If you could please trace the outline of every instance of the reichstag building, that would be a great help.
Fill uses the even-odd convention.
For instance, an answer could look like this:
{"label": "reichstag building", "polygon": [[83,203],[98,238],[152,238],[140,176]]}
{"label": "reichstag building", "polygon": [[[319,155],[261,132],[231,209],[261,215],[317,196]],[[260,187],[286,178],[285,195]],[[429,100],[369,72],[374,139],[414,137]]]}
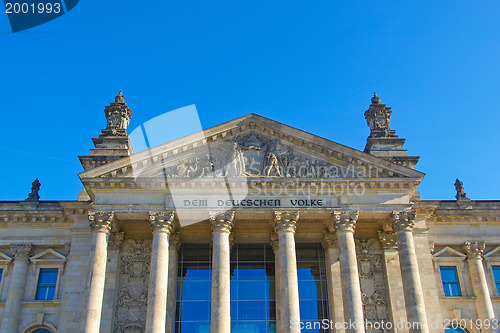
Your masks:
{"label": "reichstag building", "polygon": [[[84,171],[78,175],[84,187],[76,201],[40,201],[40,180],[35,180],[25,201],[0,201],[0,332],[5,333],[134,333],[138,332],[171,333],[291,333],[304,332],[497,333],[500,310],[500,200],[470,200],[458,178],[455,184],[456,200],[423,200],[417,189],[425,174],[415,169],[420,156],[411,155],[403,148],[405,141],[390,126],[391,111],[375,93],[364,115],[369,128],[365,151],[356,150],[254,114],[135,153],[127,128],[132,114],[121,92],[105,110],[107,125],[93,141],[89,154],[79,156]],[[172,122],[162,127],[166,132],[177,125]]]}

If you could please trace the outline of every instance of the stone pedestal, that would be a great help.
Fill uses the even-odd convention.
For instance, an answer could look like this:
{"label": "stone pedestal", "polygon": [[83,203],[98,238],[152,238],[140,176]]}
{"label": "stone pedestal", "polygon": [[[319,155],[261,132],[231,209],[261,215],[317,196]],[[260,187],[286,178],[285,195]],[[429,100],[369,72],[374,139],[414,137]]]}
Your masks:
{"label": "stone pedestal", "polygon": [[181,245],[180,232],[175,232],[170,234],[169,251],[169,255],[168,282],[167,300],[166,329],[166,333],[174,333],[175,331],[176,299],[177,301],[177,288],[178,266],[178,251]]}
{"label": "stone pedestal", "polygon": [[298,282],[295,243],[295,232],[299,216],[299,212],[275,212],[275,216],[274,225],[275,231],[278,236],[279,262],[280,292],[279,293],[281,311],[280,314],[280,324],[281,328],[280,332],[300,332],[300,314],[299,303]]}
{"label": "stone pedestal", "polygon": [[18,333],[20,329],[18,329],[21,310],[21,301],[23,300],[29,261],[29,257],[32,247],[30,244],[13,244],[10,246],[14,257],[14,261],[7,298],[0,331],[4,333]]}
{"label": "stone pedestal", "polygon": [[338,211],[333,213],[333,220],[329,227],[330,231],[335,231],[338,243],[343,301],[344,315],[344,319],[349,325],[348,332],[353,333],[365,333],[363,311],[361,293],[358,270],[354,237],[354,232],[355,226],[359,213],[352,211]]}
{"label": "stone pedestal", "polygon": [[[467,259],[473,288],[474,295],[476,298],[476,306],[479,320],[484,324],[481,330],[484,333],[493,333],[498,331],[491,328],[491,324],[495,318],[495,315],[487,282],[483,265],[482,255],[485,247],[485,243],[471,242],[465,242],[464,247],[467,255]],[[486,324],[490,322],[490,325]]]}
{"label": "stone pedestal", "polygon": [[99,333],[106,274],[107,256],[108,237],[111,230],[115,225],[114,212],[94,212],[90,211],[89,216],[90,226],[92,230],[92,243],[90,252],[90,277],[87,288],[87,293],[82,313],[82,319],[80,325],[80,333]]}
{"label": "stone pedestal", "polygon": [[221,213],[210,213],[210,224],[212,229],[213,241],[212,276],[211,332],[212,333],[226,333],[231,331],[230,304],[230,280],[231,276],[230,269],[230,235],[233,225],[234,213],[233,211]]}
{"label": "stone pedestal", "polygon": [[404,211],[400,212],[392,212],[392,218],[390,224],[396,234],[400,265],[404,289],[405,302],[408,322],[412,323],[410,332],[415,333],[428,333],[429,331],[425,307],[423,291],[419,271],[413,236],[414,220],[416,216],[416,212],[412,211]]}
{"label": "stone pedestal", "polygon": [[174,211],[169,212],[149,212],[149,219],[153,234],[153,240],[151,258],[150,275],[148,293],[146,324],[145,333],[165,332],[166,320],[168,277],[169,237],[174,224]]}

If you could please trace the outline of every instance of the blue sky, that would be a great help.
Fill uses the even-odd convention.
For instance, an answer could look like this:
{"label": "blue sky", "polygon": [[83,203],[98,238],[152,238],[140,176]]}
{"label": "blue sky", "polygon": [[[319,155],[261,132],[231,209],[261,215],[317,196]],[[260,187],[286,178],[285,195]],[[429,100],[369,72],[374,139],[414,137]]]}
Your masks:
{"label": "blue sky", "polygon": [[77,156],[87,154],[100,130],[105,127],[104,108],[121,89],[132,111],[131,129],[164,112],[196,103],[203,128],[207,128],[252,112],[363,151],[369,131],[363,116],[374,90],[393,111],[391,125],[405,141],[410,154],[422,156],[416,169],[427,174],[420,188],[423,199],[453,199],[455,177],[462,180],[471,199],[500,199],[498,131],[500,95],[500,1],[324,1],[158,1],[154,2],[82,0],[73,10],[58,19],[28,31],[12,34],[5,12],[0,15],[2,82],[0,91],[1,127],[0,157],[1,163],[0,200],[24,200],[33,180],[40,177],[42,200],[76,199],[81,186],[77,174],[82,171]]}

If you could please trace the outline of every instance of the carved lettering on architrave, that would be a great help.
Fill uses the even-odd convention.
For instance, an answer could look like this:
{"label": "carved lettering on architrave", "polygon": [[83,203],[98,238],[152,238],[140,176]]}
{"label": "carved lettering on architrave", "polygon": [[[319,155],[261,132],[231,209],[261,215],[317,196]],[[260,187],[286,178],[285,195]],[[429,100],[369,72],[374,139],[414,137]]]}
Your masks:
{"label": "carved lettering on architrave", "polygon": [[[378,239],[373,238],[371,239],[356,239],[356,248],[361,287],[364,317],[369,322],[386,322],[390,319],[388,311],[387,294],[387,290],[382,251]],[[389,332],[386,330],[373,330],[367,329],[367,333],[376,332]]]}
{"label": "carved lettering on architrave", "polygon": [[123,244],[120,254],[119,264],[118,299],[116,303],[114,333],[135,333],[144,332],[145,327],[147,303],[151,253],[151,240],[126,240]]}

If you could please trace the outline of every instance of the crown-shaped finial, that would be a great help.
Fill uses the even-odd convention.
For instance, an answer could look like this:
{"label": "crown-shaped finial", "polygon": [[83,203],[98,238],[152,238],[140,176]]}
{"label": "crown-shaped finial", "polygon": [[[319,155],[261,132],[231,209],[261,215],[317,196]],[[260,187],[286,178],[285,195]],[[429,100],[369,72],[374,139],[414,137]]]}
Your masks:
{"label": "crown-shaped finial", "polygon": [[372,104],[381,104],[381,99],[377,96],[376,92],[374,92],[374,96],[371,98]]}
{"label": "crown-shaped finial", "polygon": [[122,91],[120,91],[118,95],[115,98],[115,103],[123,103],[125,102],[125,98],[122,93]]}

